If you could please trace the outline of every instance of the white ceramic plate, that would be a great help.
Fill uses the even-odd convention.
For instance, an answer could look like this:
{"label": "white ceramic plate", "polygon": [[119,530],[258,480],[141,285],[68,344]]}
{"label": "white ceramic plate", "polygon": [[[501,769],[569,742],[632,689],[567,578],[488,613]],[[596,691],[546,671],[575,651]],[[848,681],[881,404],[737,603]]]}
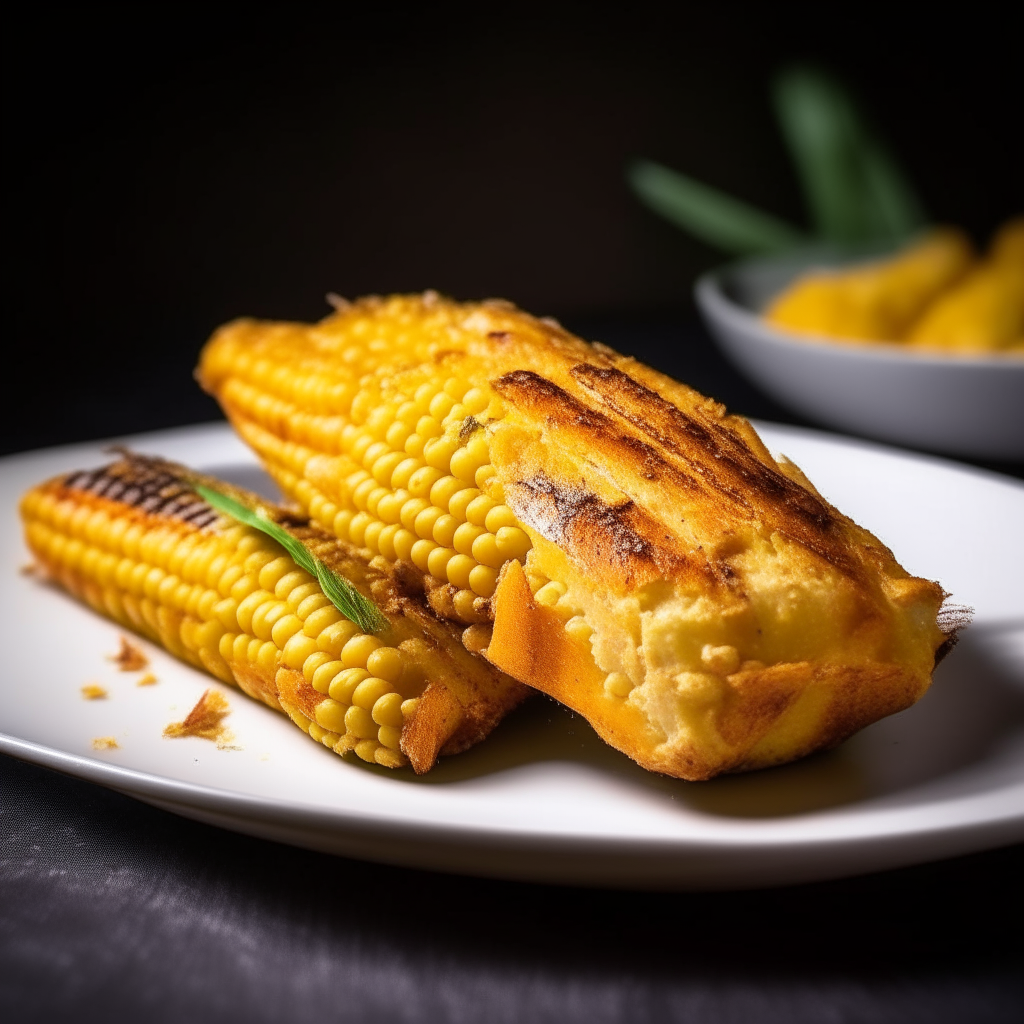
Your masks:
{"label": "white ceramic plate", "polygon": [[[105,462],[99,443],[31,453],[0,461],[0,627],[4,657],[0,694],[0,751],[94,781],[182,815],[252,834],[326,851],[399,864],[508,878],[636,887],[740,887],[814,880],[924,861],[1024,840],[1024,487],[1008,480],[927,458],[807,431],[762,425],[766,443],[800,463],[827,497],[890,544],[908,570],[940,580],[958,599],[977,608],[976,623],[936,673],[935,686],[919,704],[860,733],[837,750],[782,768],[695,785],[650,775],[601,743],[582,720],[538,697],[508,718],[486,742],[421,777],[345,761],[311,742],[282,717],[226,687],[235,749],[219,749],[207,740],[161,738],[165,725],[184,716],[211,680],[145,643],[159,684],[142,688],[106,658],[118,645],[119,629],[18,570],[27,562],[15,508],[22,490],[52,475]],[[250,485],[266,483],[251,456],[222,424],[129,438],[136,449],[160,454]],[[109,690],[108,699],[85,701],[79,689],[94,681]],[[93,738],[115,736],[119,748],[96,752]]]}

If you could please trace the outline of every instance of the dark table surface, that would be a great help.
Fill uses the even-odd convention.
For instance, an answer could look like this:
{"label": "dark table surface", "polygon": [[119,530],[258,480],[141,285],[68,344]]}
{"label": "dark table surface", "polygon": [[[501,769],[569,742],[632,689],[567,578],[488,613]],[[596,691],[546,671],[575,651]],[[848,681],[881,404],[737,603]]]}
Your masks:
{"label": "dark table surface", "polygon": [[[895,1022],[1010,1022],[1024,1018],[1020,914],[1024,845],[860,878],[778,889],[727,893],[635,893],[488,881],[374,865],[304,851],[194,823],[78,780],[0,756],[0,1009],[4,1020],[494,1021]],[[65,415],[37,423],[13,402],[0,441],[5,452],[211,419],[216,411],[191,389],[187,352],[153,383],[134,381],[130,403],[123,400],[124,381],[100,375],[55,396]],[[691,318],[632,317],[568,325],[662,367],[748,416],[801,423],[753,389],[724,362]],[[988,464],[984,467],[1024,477],[1021,466]]]}

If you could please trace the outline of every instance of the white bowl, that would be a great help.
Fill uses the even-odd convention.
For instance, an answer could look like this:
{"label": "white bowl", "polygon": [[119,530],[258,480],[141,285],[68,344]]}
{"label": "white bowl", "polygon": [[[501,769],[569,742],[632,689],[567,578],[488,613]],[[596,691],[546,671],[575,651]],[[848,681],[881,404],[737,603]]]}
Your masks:
{"label": "white bowl", "polygon": [[850,432],[905,445],[969,457],[1015,460],[1024,459],[1024,359],[1007,356],[965,356],[920,352],[893,345],[842,342],[805,337],[771,327],[758,316],[772,298],[809,266],[841,262],[833,252],[815,250],[736,264],[704,275],[696,282],[696,301],[718,343],[735,365],[775,399],[811,419]]}

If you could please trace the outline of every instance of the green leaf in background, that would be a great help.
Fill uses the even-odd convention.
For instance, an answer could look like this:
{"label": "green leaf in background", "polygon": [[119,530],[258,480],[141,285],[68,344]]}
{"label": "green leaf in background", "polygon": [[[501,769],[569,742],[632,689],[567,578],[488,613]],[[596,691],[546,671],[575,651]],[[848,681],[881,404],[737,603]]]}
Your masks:
{"label": "green leaf in background", "polygon": [[783,71],[774,82],[773,96],[779,122],[800,176],[817,234],[828,240],[846,242],[903,240],[923,225],[925,218],[920,204],[902,171],[877,137],[869,131],[847,92],[829,76],[810,68],[796,67]]}
{"label": "green leaf in background", "polygon": [[735,254],[755,254],[789,249],[807,240],[801,232],[780,219],[664,166],[650,161],[636,161],[628,169],[628,179],[634,191],[652,210],[706,242]]}
{"label": "green leaf in background", "polygon": [[259,511],[252,510],[231,497],[196,482],[194,489],[209,505],[219,512],[267,535],[281,545],[298,565],[317,579],[324,593],[341,614],[357,625],[365,633],[378,633],[387,626],[388,622],[373,602],[366,598],[347,580],[329,568],[284,528]]}

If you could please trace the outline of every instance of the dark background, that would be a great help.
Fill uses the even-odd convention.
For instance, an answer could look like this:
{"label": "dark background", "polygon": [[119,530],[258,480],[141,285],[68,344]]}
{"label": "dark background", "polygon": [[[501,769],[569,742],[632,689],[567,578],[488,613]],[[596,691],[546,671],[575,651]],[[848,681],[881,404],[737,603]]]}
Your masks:
{"label": "dark background", "polygon": [[5,389],[0,436],[4,451],[214,418],[218,411],[190,381],[197,350],[215,326],[236,315],[313,319],[328,311],[322,297],[433,287],[462,299],[499,295],[651,361],[748,414],[789,418],[738,379],[718,380],[719,360],[697,324],[689,293],[695,275],[723,258],[643,209],[625,187],[623,168],[636,155],[659,160],[797,222],[805,220],[797,185],[770,111],[767,86],[773,71],[790,60],[814,60],[847,80],[901,158],[935,219],[964,225],[980,243],[1001,220],[1024,207],[1019,41],[1009,21],[1011,5],[902,20],[895,5],[745,9],[738,4],[676,5],[672,14],[634,2],[612,16],[589,6],[431,6],[416,13],[388,4],[305,15],[240,8],[229,14],[198,14],[176,5],[147,5],[146,12],[60,11],[41,4],[5,45],[10,339],[15,370]]}
{"label": "dark background", "polygon": [[[934,218],[966,226],[980,244],[1001,219],[1024,209],[1019,46],[1008,17],[976,4],[946,15],[934,7],[904,21],[893,4],[752,10],[725,3],[663,12],[634,3],[612,18],[590,7],[431,7],[416,15],[391,5],[314,14],[202,13],[171,5],[73,12],[40,4],[4,41],[8,353],[0,416],[2,452],[211,419],[219,413],[190,380],[197,351],[216,324],[239,314],[314,319],[326,311],[323,296],[433,287],[465,299],[498,294],[656,364],[747,414],[794,421],[727,367],[696,320],[689,293],[694,276],[723,258],[647,213],[626,191],[622,168],[635,155],[655,158],[798,222],[804,217],[794,176],[774,126],[766,89],[773,70],[791,59],[815,59],[851,84],[909,170]],[[1021,1008],[1020,847],[858,879],[756,893],[636,895],[453,878],[324,857],[186,822],[107,791],[5,758],[0,760],[0,1002],[6,1019],[477,1021],[1013,1021]]]}

